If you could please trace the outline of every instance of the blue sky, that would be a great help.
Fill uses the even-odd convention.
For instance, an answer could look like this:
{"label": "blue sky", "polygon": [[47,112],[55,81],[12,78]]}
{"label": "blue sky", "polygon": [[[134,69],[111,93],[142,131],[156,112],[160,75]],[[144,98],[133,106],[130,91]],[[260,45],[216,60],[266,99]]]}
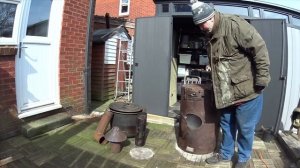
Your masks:
{"label": "blue sky", "polygon": [[289,7],[300,11],[300,0],[253,0],[256,1],[261,1],[271,3],[277,4]]}

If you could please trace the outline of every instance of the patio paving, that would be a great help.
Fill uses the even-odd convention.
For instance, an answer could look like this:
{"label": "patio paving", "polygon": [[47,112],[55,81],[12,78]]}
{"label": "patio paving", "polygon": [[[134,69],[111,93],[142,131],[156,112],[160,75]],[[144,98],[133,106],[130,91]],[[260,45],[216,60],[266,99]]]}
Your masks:
{"label": "patio paving", "polygon": [[[14,137],[0,142],[0,168],[7,168],[13,167],[20,168],[33,168],[37,167],[48,168],[63,168],[67,167],[82,168],[158,168],[192,168],[196,167],[211,168],[231,168],[231,163],[215,165],[207,165],[204,161],[198,162],[192,162],[187,160],[175,149],[176,139],[174,126],[163,124],[147,123],[147,127],[149,131],[145,147],[153,150],[155,154],[150,160],[137,160],[131,157],[129,153],[131,149],[135,148],[134,138],[131,138],[126,141],[124,147],[120,153],[116,154],[111,153],[109,144],[101,145],[94,141],[92,136],[96,128],[99,118],[93,118],[91,119],[78,121],[60,128],[51,131],[33,139],[28,139],[22,136]],[[273,140],[269,142],[265,142],[261,140],[260,135],[256,135],[254,145],[252,159],[252,167],[257,168],[288,168],[294,166],[280,147],[277,141]]]}

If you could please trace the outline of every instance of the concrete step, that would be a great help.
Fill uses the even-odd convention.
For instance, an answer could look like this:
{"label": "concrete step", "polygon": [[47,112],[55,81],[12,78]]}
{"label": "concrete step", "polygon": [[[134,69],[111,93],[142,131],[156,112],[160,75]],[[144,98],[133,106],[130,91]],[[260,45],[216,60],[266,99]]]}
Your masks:
{"label": "concrete step", "polygon": [[279,142],[285,150],[290,157],[295,163],[298,166],[296,167],[300,167],[300,139],[299,141],[297,135],[293,133],[288,131],[282,132],[280,131],[278,134],[278,140]]}
{"label": "concrete step", "polygon": [[25,137],[30,138],[34,137],[41,134],[45,133],[54,129],[70,123],[72,122],[71,116],[66,113],[58,113],[53,115],[52,115],[26,123],[22,125],[22,133]]}

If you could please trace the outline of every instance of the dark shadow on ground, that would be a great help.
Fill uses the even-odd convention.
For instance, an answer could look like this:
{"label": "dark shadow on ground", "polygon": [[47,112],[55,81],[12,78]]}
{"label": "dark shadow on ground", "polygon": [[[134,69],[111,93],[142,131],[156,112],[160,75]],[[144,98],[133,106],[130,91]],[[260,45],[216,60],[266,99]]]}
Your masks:
{"label": "dark shadow on ground", "polygon": [[16,146],[17,152],[21,153],[24,157],[10,163],[5,166],[10,167],[20,167],[24,168],[41,167],[56,167],[60,168],[65,167],[73,167],[77,168],[88,167],[101,167],[105,168],[108,167],[121,168],[134,167],[129,165],[119,162],[118,158],[122,157],[125,153],[113,154],[111,153],[109,145],[101,145],[93,140],[93,134],[95,130],[97,125],[94,120],[87,120],[85,121],[77,122],[73,124],[65,126],[63,129],[58,129],[45,134],[44,135],[30,140],[26,143],[20,146]]}

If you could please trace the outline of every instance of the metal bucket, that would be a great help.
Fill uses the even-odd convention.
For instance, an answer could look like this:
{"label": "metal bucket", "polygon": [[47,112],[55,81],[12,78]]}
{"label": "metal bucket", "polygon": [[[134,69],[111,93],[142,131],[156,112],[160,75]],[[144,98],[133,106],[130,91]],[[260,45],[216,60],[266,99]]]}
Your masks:
{"label": "metal bucket", "polygon": [[179,123],[179,136],[177,139],[178,146],[184,151],[194,154],[205,154],[212,153],[215,149],[217,144],[217,140],[219,131],[218,123],[219,119],[217,111],[214,107],[212,93],[212,89],[211,84],[187,84],[182,86],[182,91],[180,111],[181,111]]}

